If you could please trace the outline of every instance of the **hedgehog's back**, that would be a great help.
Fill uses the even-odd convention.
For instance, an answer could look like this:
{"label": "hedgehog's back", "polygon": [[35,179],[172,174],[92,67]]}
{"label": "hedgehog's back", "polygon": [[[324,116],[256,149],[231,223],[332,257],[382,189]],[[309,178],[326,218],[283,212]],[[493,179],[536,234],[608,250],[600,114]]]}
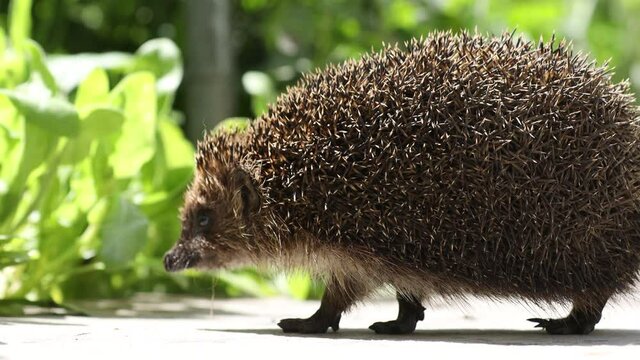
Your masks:
{"label": "hedgehog's back", "polygon": [[613,85],[606,70],[570,53],[564,45],[536,45],[506,36],[494,40],[445,33],[410,43],[405,51],[392,46],[378,54],[309,76],[279,101],[254,129],[256,158],[265,162],[265,188],[283,218],[330,243],[360,247],[393,262],[451,276],[496,292],[544,293],[578,292],[593,284],[618,291],[635,278],[640,253],[637,194],[640,189],[640,147],[638,143],[638,114],[625,84]]}

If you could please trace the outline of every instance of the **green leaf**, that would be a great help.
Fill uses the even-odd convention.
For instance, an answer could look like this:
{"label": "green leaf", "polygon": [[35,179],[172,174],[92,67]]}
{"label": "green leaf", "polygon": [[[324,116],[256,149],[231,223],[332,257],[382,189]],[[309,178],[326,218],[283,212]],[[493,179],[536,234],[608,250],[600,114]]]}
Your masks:
{"label": "green leaf", "polygon": [[83,212],[89,212],[97,202],[98,198],[92,174],[91,161],[89,160],[79,164],[74,168],[75,172],[74,176],[70,180],[70,189],[76,196],[74,201]]}
{"label": "green leaf", "polygon": [[109,164],[113,167],[115,176],[119,178],[131,178],[138,174],[143,165],[151,159],[156,149],[157,105],[157,99],[155,85],[155,80],[152,74],[145,72],[140,72],[128,76],[119,83],[111,93],[112,105],[122,108],[126,117],[122,129],[122,133],[116,142],[114,152],[109,155]]}
{"label": "green leaf", "polygon": [[412,2],[404,0],[396,0],[391,3],[388,14],[385,18],[390,26],[394,28],[403,29],[408,31],[417,27],[419,23],[419,17],[421,16],[419,7]]}
{"label": "green leaf", "polygon": [[[14,239],[14,237],[9,235],[1,234],[0,235],[0,246],[4,245],[4,244],[8,243]],[[0,253],[0,256],[2,256],[2,253]],[[0,248],[1,250],[1,246]]]}
{"label": "green leaf", "polygon": [[159,133],[157,150],[153,161],[146,164],[142,173],[145,184],[144,192],[135,201],[148,216],[154,216],[158,213],[168,211],[167,206],[176,208],[180,205],[172,204],[176,199],[180,198],[184,190],[192,179],[194,168],[194,152],[193,145],[185,139],[179,127],[167,121],[159,123]]}
{"label": "green leaf", "polygon": [[32,0],[14,0],[10,2],[9,15],[9,31],[13,46],[18,49],[21,49],[25,42],[29,38],[31,30],[31,10]]}
{"label": "green leaf", "polygon": [[84,110],[88,113],[81,123],[82,127],[81,134],[69,142],[65,148],[65,153],[62,161],[66,164],[75,164],[87,157],[91,148],[91,144],[96,140],[105,138],[120,131],[124,120],[124,115],[120,110],[113,108],[101,107]]}
{"label": "green leaf", "polygon": [[92,142],[92,139],[85,134],[81,134],[81,135],[68,142],[65,146],[61,161],[62,164],[76,164],[86,158],[89,154]]}
{"label": "green leaf", "polygon": [[513,5],[507,7],[501,6],[497,3],[492,4],[492,9],[495,8],[497,13],[503,14],[503,21],[506,21],[509,28],[514,28],[534,34],[536,39],[540,35],[550,36],[553,29],[561,28],[567,21],[566,16],[569,3],[560,1],[550,0],[539,0],[535,2],[514,2]]}
{"label": "green leaf", "polygon": [[122,196],[118,196],[112,204],[111,207],[104,220],[100,234],[102,239],[102,247],[99,254],[103,262],[110,267],[124,267],[128,266],[143,248],[147,240],[147,234],[148,220],[136,206]]}
{"label": "green leaf", "polygon": [[132,66],[134,59],[133,55],[120,52],[106,52],[108,53],[94,54],[89,53],[69,55],[52,55],[47,58],[47,64],[55,78],[58,85],[63,92],[69,93],[80,84],[97,68],[111,70],[121,73],[127,68]]}
{"label": "green leaf", "polygon": [[46,159],[50,157],[57,144],[57,137],[39,127],[27,122],[24,126],[23,137],[19,147],[7,155],[6,161],[14,166],[3,167],[0,173],[0,178],[5,180],[9,184],[7,192],[4,194],[2,206],[0,209],[0,224],[2,224],[8,216],[15,216],[22,204],[21,202],[25,197],[24,190],[27,186],[27,180],[33,170],[43,165]]}
{"label": "green leaf", "polygon": [[136,51],[136,62],[135,69],[149,71],[153,72],[157,79],[157,89],[160,94],[174,93],[180,84],[183,76],[183,71],[181,54],[180,50],[172,40],[163,38],[158,39],[153,39],[146,42]]}
{"label": "green leaf", "polygon": [[174,220],[179,217],[179,213],[178,209],[182,202],[183,201],[174,201],[175,206],[157,214],[152,218],[150,218],[149,236],[149,240],[146,246],[147,251],[145,252],[150,256],[154,256],[159,259],[162,259],[163,255],[173,246],[180,235],[181,230],[181,226],[180,222]]}
{"label": "green leaf", "polygon": [[[9,129],[0,122],[0,156],[4,159],[12,147],[15,146],[15,141],[16,140],[12,141]],[[0,162],[0,170],[3,166],[3,162]],[[2,190],[0,190],[0,194],[2,194]],[[2,112],[0,109],[0,115]]]}
{"label": "green leaf", "polygon": [[219,132],[229,132],[231,133],[239,131],[245,131],[252,121],[248,118],[240,117],[234,117],[230,118],[224,120],[217,124],[213,130],[214,133]]}
{"label": "green leaf", "polygon": [[107,103],[109,90],[109,80],[106,71],[100,68],[97,68],[90,72],[88,76],[82,81],[78,87],[75,99],[75,105],[82,112],[83,107],[95,106],[97,104]]}
{"label": "green leaf", "polygon": [[113,169],[109,163],[109,158],[112,152],[112,146],[109,141],[100,141],[91,157],[90,157],[93,180],[97,194],[101,197],[110,195],[117,191],[115,184],[114,173]]}
{"label": "green leaf", "polygon": [[[1,26],[0,28],[0,56],[1,58],[4,54],[6,50],[6,35],[4,30]],[[0,61],[0,64],[4,62],[5,61]]]}
{"label": "green leaf", "polygon": [[235,271],[228,271],[223,270],[216,272],[216,277],[220,280],[230,285],[235,290],[240,292],[239,296],[242,293],[254,296],[265,296],[274,295],[275,293],[274,289],[262,278],[258,276],[254,276],[252,272],[239,270]]}
{"label": "green leaf", "polygon": [[176,125],[167,121],[165,121],[160,123],[159,130],[161,141],[164,146],[165,158],[167,168],[171,169],[188,168],[194,168],[194,146],[184,136],[181,129]]}
{"label": "green leaf", "polygon": [[25,58],[13,49],[9,48],[0,55],[0,88],[6,88],[11,89],[23,82],[29,77],[29,72],[27,67]]}
{"label": "green leaf", "polygon": [[94,108],[82,122],[82,133],[91,138],[101,138],[120,131],[125,119],[122,111],[114,108],[98,107],[99,108]]}
{"label": "green leaf", "polygon": [[44,83],[54,97],[58,92],[58,88],[54,78],[45,63],[45,57],[44,52],[40,45],[35,42],[31,40],[27,40],[25,44],[26,49],[30,56],[31,64],[35,70],[39,73]]}
{"label": "green leaf", "polygon": [[268,104],[276,99],[275,87],[270,77],[266,73],[255,71],[247,71],[242,77],[242,83],[246,92],[252,96],[251,102],[254,115],[259,116],[267,110]]}
{"label": "green leaf", "polygon": [[296,299],[303,300],[308,298],[312,287],[312,281],[309,275],[305,274],[298,273],[288,276],[288,289],[290,294]]}
{"label": "green leaf", "polygon": [[3,267],[13,266],[25,263],[29,261],[30,257],[25,252],[9,251],[0,251],[0,269],[5,268]]}
{"label": "green leaf", "polygon": [[18,91],[0,89],[0,95],[3,95],[10,99],[19,112],[23,114],[27,123],[33,124],[54,135],[72,137],[77,135],[80,127],[78,114],[74,107],[68,102],[64,100],[56,98],[40,96]]}

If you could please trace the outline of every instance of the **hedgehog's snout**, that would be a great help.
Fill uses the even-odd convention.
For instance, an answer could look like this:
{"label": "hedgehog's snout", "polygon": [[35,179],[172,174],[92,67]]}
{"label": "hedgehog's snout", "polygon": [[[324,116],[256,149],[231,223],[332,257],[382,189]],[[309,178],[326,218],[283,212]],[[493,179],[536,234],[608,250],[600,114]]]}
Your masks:
{"label": "hedgehog's snout", "polygon": [[174,272],[182,270],[193,267],[197,264],[199,260],[199,256],[195,253],[187,250],[182,246],[178,245],[165,254],[164,259],[164,267],[166,271],[170,272]]}

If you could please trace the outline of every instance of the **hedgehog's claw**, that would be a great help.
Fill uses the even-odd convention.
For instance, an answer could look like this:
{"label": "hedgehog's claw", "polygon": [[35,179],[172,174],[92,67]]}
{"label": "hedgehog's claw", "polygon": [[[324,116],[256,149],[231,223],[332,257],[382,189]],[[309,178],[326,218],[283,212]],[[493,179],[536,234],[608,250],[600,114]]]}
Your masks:
{"label": "hedgehog's claw", "polygon": [[559,335],[582,334],[590,334],[594,329],[595,323],[587,322],[579,322],[573,315],[568,317],[559,319],[544,319],[536,318],[526,319],[529,321],[538,323],[534,328],[542,328],[549,334]]}
{"label": "hedgehog's claw", "polygon": [[526,320],[532,322],[536,322],[535,328],[545,328],[547,325],[549,321],[550,320],[538,318],[530,318]]}

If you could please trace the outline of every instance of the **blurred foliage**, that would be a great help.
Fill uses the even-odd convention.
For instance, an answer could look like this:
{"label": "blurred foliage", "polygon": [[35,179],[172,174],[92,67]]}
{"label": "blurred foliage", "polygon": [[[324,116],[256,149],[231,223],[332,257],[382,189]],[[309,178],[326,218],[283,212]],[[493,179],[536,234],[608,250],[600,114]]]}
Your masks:
{"label": "blurred foliage", "polygon": [[[87,297],[109,297],[125,295],[132,291],[149,290],[212,292],[212,276],[191,271],[179,276],[166,274],[162,265],[162,256],[179,236],[178,210],[182,202],[182,195],[193,175],[193,147],[184,137],[179,127],[181,117],[173,109],[174,94],[182,79],[182,53],[170,39],[147,40],[132,54],[122,52],[111,53],[47,56],[39,44],[29,38],[29,1],[15,1],[11,10],[8,31],[0,27],[0,131],[0,228],[0,298],[4,299],[0,314],[14,314],[22,309],[24,299],[37,304],[48,303],[66,304],[68,300]],[[288,291],[289,282],[271,278],[252,270],[216,273],[217,289],[224,295],[249,294],[259,296],[285,291],[305,298],[311,289],[294,278],[295,291]],[[227,120],[220,128],[244,129],[248,125],[247,119]],[[14,300],[13,306],[5,300]]]}
{"label": "blurred foliage", "polygon": [[18,1],[12,9],[9,31],[0,33],[0,67],[2,71],[0,78],[0,156],[3,160],[0,166],[0,265],[3,269],[0,281],[0,295],[7,299],[50,300],[61,303],[68,297],[92,295],[111,296],[127,290],[124,285],[143,280],[162,269],[161,256],[178,235],[177,210],[181,202],[181,195],[192,176],[193,146],[183,137],[172,109],[173,95],[182,77],[180,52],[172,41],[159,39],[146,42],[134,55],[122,56],[118,65],[110,68],[100,67],[100,58],[79,73],[73,57],[59,58],[59,62],[66,62],[67,72],[75,73],[77,82],[65,89],[58,85],[65,72],[52,72],[41,46],[29,39],[29,8]]}
{"label": "blurred foliage", "polygon": [[[640,87],[640,0],[235,0],[229,0],[233,6],[233,41],[237,55],[237,81],[245,86],[235,115],[252,117],[264,109],[260,104],[266,96],[256,100],[250,80],[245,80],[246,74],[259,81],[260,72],[267,76],[273,89],[266,97],[269,101],[300,77],[301,73],[335,62],[358,57],[365,52],[379,48],[383,42],[402,42],[414,37],[424,36],[435,29],[466,30],[497,34],[514,30],[536,41],[541,36],[547,39],[553,34],[573,41],[576,49],[591,53],[600,63],[609,59],[616,70],[615,80],[630,78],[637,93]],[[122,2],[106,0],[35,0],[33,6],[32,36],[49,53],[99,52],[105,49],[132,52],[151,38],[164,37],[174,40],[181,49],[186,46],[185,32],[187,0],[134,0]],[[7,24],[8,4],[0,1],[0,24]],[[183,102],[179,91],[176,106],[181,109]]]}
{"label": "blurred foliage", "polygon": [[246,94],[250,95],[238,113],[246,116],[258,114],[265,109],[255,105],[255,89],[260,86],[244,80],[247,75],[264,82],[263,89],[273,89],[273,93],[261,92],[259,96],[272,98],[300,77],[302,73],[325,65],[359,57],[366,52],[380,48],[383,43],[401,43],[415,37],[425,36],[433,30],[472,31],[494,34],[513,31],[533,40],[550,39],[554,33],[557,38],[565,38],[573,42],[575,50],[590,53],[600,64],[610,59],[610,65],[615,68],[614,80],[631,79],[636,93],[640,88],[640,13],[640,0],[394,0],[278,1],[262,0],[241,0],[237,10],[237,23],[240,69]]}
{"label": "blurred foliage", "polygon": [[[32,1],[31,20],[31,36],[44,47],[48,53],[102,52],[106,49],[133,52],[143,43],[153,38],[169,38],[174,40],[180,35],[179,30],[183,28],[182,12],[184,1],[174,0],[159,1],[153,0],[117,1],[105,0],[13,0],[12,3],[28,6]],[[7,25],[9,1],[1,1],[0,6],[0,22]]]}
{"label": "blurred foliage", "polygon": [[[8,299],[53,300],[60,303],[72,298],[117,296],[140,290],[211,292],[213,278],[191,270],[182,275],[165,275],[160,257],[178,236],[177,208],[181,205],[181,195],[192,174],[193,148],[180,133],[182,96],[179,87],[183,72],[180,48],[184,50],[187,0],[32,0],[0,1],[0,155],[4,159],[0,165],[0,296]],[[497,34],[510,30],[535,40],[553,36],[570,39],[577,50],[588,52],[600,63],[610,59],[618,81],[629,77],[637,93],[640,83],[640,0],[230,0],[233,5],[233,43],[236,50],[237,82],[242,85],[235,117],[221,124],[220,128],[246,128],[247,119],[260,115],[275,98],[304,73],[380,48],[384,42],[402,42],[437,29],[466,30]],[[216,273],[215,290],[227,295],[267,295],[282,291],[300,298],[318,295],[319,289],[305,275],[271,277],[252,270]]]}

